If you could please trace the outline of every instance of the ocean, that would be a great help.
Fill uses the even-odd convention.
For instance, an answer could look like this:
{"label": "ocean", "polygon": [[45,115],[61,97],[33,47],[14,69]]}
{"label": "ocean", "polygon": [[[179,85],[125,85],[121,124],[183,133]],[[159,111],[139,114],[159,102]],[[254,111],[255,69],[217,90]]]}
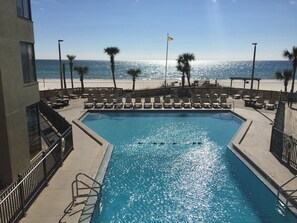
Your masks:
{"label": "ocean", "polygon": [[[195,61],[191,63],[191,80],[220,79],[227,79],[230,77],[251,77],[252,69],[252,61]],[[116,79],[124,80],[132,78],[127,74],[127,70],[131,68],[137,69],[141,69],[142,72],[138,79],[145,80],[163,80],[165,72],[165,60],[140,60],[136,61],[115,61],[115,73]],[[275,79],[274,75],[276,71],[282,71],[285,69],[292,69],[292,65],[290,61],[255,61],[255,77],[265,79]],[[106,61],[78,60],[74,60],[74,66],[82,65],[89,67],[89,71],[85,78],[86,79],[111,79],[110,61]],[[37,79],[60,79],[59,68],[59,60],[36,60],[36,65]],[[181,78],[181,73],[176,70],[176,60],[168,60],[168,67],[167,80],[176,80]],[[65,63],[66,71],[66,78],[70,78],[69,65],[69,61],[63,59],[62,63]],[[76,79],[78,78],[78,74],[74,71],[72,76]]]}

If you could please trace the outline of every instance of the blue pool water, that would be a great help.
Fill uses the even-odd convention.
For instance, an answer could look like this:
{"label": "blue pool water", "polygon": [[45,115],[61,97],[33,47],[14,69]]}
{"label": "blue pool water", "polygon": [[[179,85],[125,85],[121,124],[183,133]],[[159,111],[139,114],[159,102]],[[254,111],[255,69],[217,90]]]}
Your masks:
{"label": "blue pool water", "polygon": [[265,222],[296,222],[295,216],[290,212],[281,212],[276,203],[276,199],[272,192],[226,147],[229,142],[241,125],[242,121],[230,114],[202,113],[175,113],[150,112],[132,113],[111,112],[113,113],[89,114],[82,122],[112,143],[115,147],[105,176],[103,189],[102,208],[100,215],[93,216],[92,223],[103,222],[250,222],[254,223]]}

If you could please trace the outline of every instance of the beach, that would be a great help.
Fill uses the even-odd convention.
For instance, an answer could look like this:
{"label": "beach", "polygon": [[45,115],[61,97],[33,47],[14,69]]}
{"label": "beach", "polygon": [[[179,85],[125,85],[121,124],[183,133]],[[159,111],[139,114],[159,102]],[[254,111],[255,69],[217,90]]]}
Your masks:
{"label": "beach", "polygon": [[[259,89],[262,90],[284,91],[284,86],[283,81],[271,79],[262,79],[259,85]],[[135,85],[135,89],[137,90],[141,89],[158,88],[164,85],[164,80],[136,80]],[[84,82],[84,86],[89,88],[102,87],[113,87],[113,79],[85,79]],[[39,79],[39,90],[60,89],[61,85],[59,79]],[[118,88],[128,89],[132,89],[132,80],[116,80],[116,84]],[[230,87],[231,83],[230,79],[223,79],[221,80],[210,80],[211,85],[217,83],[221,86]],[[231,87],[238,88],[244,88],[244,82],[241,80],[234,80]],[[167,80],[167,86],[181,86],[181,81],[179,80]],[[81,87],[81,83],[78,79],[74,79],[74,87]],[[67,88],[71,88],[71,84],[70,79],[66,79],[66,84]],[[250,83],[246,83],[245,86],[246,89],[250,89],[251,85],[251,81],[248,82]],[[253,86],[254,89],[257,89],[258,85],[258,81],[254,81]],[[291,80],[288,85],[288,91],[291,87]],[[199,86],[205,81],[199,80]],[[297,81],[295,81],[295,86],[297,86]]]}

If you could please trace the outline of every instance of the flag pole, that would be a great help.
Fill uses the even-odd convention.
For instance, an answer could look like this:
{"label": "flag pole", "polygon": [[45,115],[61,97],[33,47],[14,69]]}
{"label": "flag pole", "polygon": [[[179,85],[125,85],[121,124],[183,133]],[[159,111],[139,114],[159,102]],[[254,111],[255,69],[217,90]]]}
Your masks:
{"label": "flag pole", "polygon": [[167,79],[167,67],[168,53],[168,41],[169,35],[167,32],[167,39],[166,37],[167,41],[166,53],[166,57],[165,72],[165,90],[167,86],[166,77]]}

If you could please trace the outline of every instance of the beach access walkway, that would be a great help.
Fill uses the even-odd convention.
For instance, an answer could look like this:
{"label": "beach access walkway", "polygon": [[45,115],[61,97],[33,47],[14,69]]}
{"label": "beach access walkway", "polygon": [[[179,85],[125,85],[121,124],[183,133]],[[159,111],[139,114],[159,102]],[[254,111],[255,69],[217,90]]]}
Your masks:
{"label": "beach access walkway", "polygon": [[[81,134],[75,136],[75,140],[79,140],[83,146],[75,147],[66,160],[63,165],[53,177],[46,188],[41,193],[29,209],[26,216],[19,222],[24,223],[32,223],[73,222],[77,222],[81,213],[82,205],[75,207],[75,210],[71,212],[71,215],[65,215],[64,211],[72,200],[71,195],[71,184],[76,173],[83,172],[95,178],[95,176],[103,156],[102,152],[97,148],[86,140],[86,135]],[[234,144],[240,142],[238,149],[262,171],[266,173],[271,179],[279,185],[281,185],[293,177],[293,174],[276,159],[269,151],[272,126],[273,121],[275,117],[275,111],[267,111],[263,109],[259,111],[249,107],[244,107],[244,102],[241,100],[234,100],[234,112],[240,116],[246,119],[251,123],[249,127],[243,126],[238,134],[234,139]],[[70,101],[70,105],[58,110],[61,115],[67,119],[70,123],[86,112],[83,108],[83,101],[86,99],[75,99]],[[297,119],[297,110],[292,110],[291,116]],[[297,184],[295,181],[291,188],[297,189]]]}

